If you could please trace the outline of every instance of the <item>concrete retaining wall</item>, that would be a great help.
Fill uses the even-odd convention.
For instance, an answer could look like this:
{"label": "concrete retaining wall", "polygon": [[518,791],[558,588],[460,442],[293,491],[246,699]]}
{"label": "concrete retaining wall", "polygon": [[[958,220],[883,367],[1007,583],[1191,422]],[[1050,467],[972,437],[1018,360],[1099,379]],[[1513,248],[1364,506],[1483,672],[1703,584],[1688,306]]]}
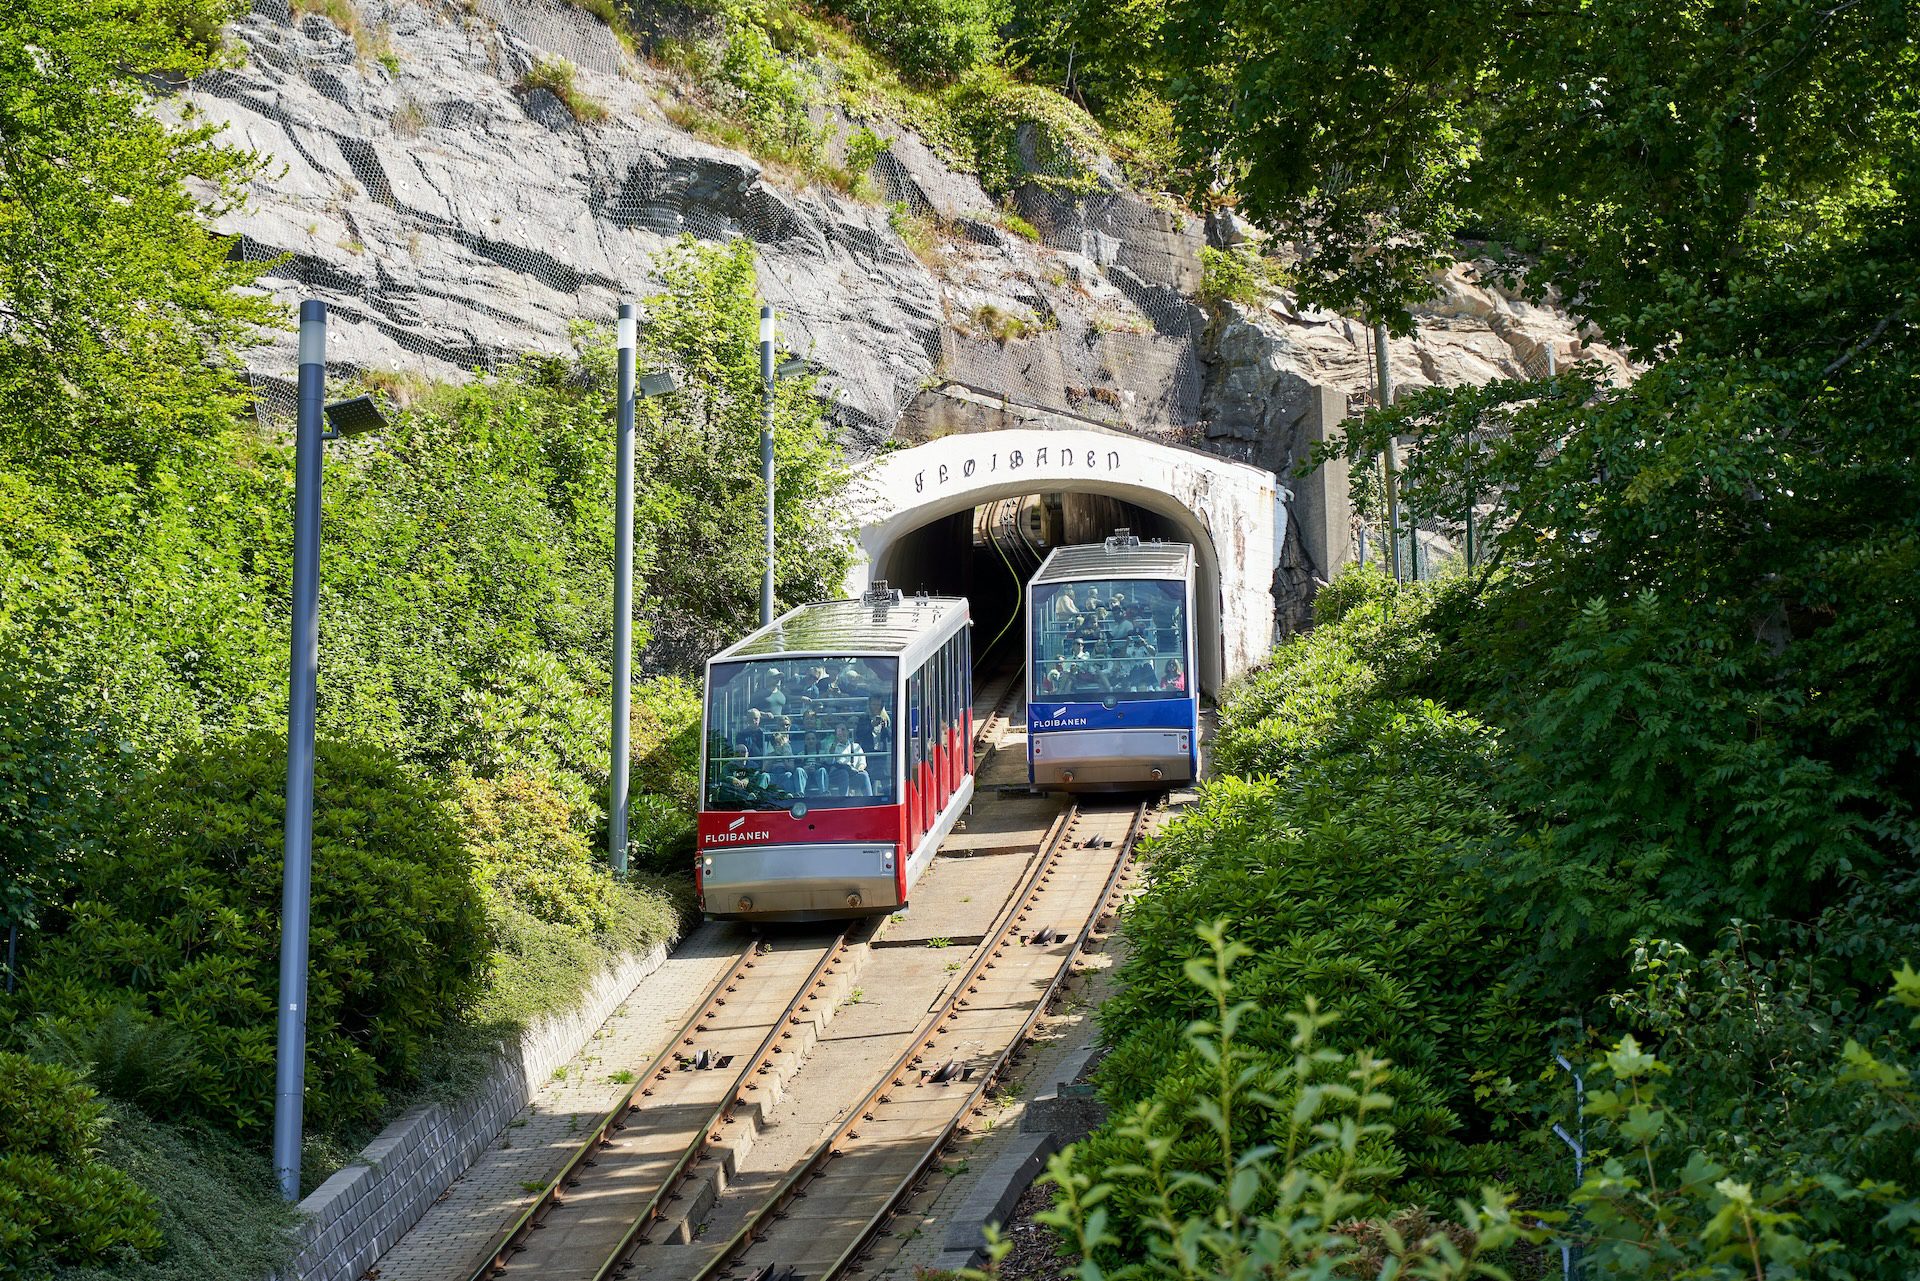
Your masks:
{"label": "concrete retaining wall", "polygon": [[373,1140],[353,1163],[335,1173],[300,1203],[302,1245],[284,1277],[301,1281],[356,1281],[421,1218],[432,1203],[483,1151],[558,1067],[570,1061],[636,986],[665,960],[667,950],[665,944],[642,956],[630,956],[599,974],[574,1010],[539,1021],[498,1062],[481,1087],[457,1106],[427,1105],[408,1110]]}

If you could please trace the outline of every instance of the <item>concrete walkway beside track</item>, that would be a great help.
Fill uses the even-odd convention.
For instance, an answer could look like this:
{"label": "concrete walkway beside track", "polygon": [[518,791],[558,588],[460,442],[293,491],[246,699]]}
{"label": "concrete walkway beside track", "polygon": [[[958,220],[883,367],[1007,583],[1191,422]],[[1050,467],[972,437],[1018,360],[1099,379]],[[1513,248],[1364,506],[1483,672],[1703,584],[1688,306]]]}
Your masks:
{"label": "concrete walkway beside track", "polygon": [[595,1122],[616,1104],[630,1086],[611,1075],[622,1068],[639,1069],[654,1057],[737,956],[747,936],[742,926],[710,921],[691,932],[656,971],[644,980],[566,1068],[545,1084],[489,1148],[406,1235],[377,1264],[378,1281],[465,1281],[481,1264],[489,1247],[530,1204],[566,1161]]}

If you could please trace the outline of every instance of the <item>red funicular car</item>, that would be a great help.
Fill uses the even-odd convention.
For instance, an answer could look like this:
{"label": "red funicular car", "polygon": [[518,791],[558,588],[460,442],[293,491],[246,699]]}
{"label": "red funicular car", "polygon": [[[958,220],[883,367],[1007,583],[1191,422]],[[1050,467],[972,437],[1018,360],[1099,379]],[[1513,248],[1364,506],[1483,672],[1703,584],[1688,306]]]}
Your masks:
{"label": "red funicular car", "polygon": [[880,584],[861,598],[798,607],[709,660],[703,721],[702,807],[697,824],[696,879],[702,908],[713,917],[789,921],[888,913],[905,905],[911,888],[972,798],[970,616],[964,598],[908,596]]}

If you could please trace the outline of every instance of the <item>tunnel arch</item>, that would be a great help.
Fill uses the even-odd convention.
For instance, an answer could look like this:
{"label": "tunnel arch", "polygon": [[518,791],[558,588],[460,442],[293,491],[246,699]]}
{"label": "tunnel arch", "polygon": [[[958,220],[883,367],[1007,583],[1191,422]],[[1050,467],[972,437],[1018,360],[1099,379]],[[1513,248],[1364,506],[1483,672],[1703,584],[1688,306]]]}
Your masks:
{"label": "tunnel arch", "polygon": [[1033,493],[1098,494],[1154,514],[1197,549],[1196,603],[1198,676],[1202,688],[1213,692],[1266,657],[1274,637],[1272,585],[1287,525],[1281,490],[1272,472],[1194,450],[1091,427],[1082,429],[1020,429],[956,434],[879,456],[861,468],[855,479],[860,505],[859,554],[849,576],[849,591],[863,591],[873,579],[886,579],[903,539],[930,524],[989,502]]}

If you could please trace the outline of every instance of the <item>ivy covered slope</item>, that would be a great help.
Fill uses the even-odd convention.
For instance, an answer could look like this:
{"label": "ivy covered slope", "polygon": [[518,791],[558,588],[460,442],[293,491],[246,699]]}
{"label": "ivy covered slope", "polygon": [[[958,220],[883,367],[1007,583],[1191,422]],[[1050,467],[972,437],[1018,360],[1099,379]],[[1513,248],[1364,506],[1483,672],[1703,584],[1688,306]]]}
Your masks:
{"label": "ivy covered slope", "polygon": [[[1137,942],[1101,1086],[1124,1114],[1072,1160],[1066,1197],[1085,1242],[1089,1199],[1112,1212],[1100,1264],[1197,1275],[1191,1247],[1291,1196],[1263,1155],[1236,1194],[1220,1155],[1287,1131],[1300,1033],[1278,1017],[1316,997],[1336,1053],[1382,1052],[1395,1132],[1353,1130],[1363,1160],[1348,1179],[1381,1209],[1413,1202],[1432,1212],[1487,1177],[1585,1243],[1589,1276],[1906,1278],[1920,1268],[1920,1120],[1912,1087],[1920,1043],[1920,823],[1920,593],[1920,399],[1920,98],[1911,4],[1672,6],[1616,0],[1561,11],[1430,5],[1415,22],[1356,5],[1181,3],[1163,28],[1182,155],[1296,245],[1290,271],[1304,297],[1369,311],[1402,329],[1462,231],[1504,246],[1516,288],[1559,297],[1648,365],[1630,385],[1583,366],[1542,381],[1422,391],[1354,424],[1343,451],[1362,466],[1401,436],[1408,501],[1444,513],[1481,500],[1491,555],[1475,573],[1414,590],[1356,570],[1321,596],[1319,630],[1289,645],[1223,707],[1219,782],[1159,843],[1149,889],[1129,921]],[[1234,970],[1258,999],[1237,1021],[1252,1098],[1223,1136],[1210,1054],[1211,994],[1180,987],[1219,947],[1188,932],[1215,917],[1251,949]],[[1574,1128],[1575,1097],[1561,1054],[1585,1076],[1592,1160],[1578,1191],[1553,1122]]]}
{"label": "ivy covered slope", "polygon": [[[206,130],[161,124],[146,94],[155,77],[194,74],[226,57],[217,34],[240,6],[217,0],[168,5],[56,1],[0,13],[0,442],[0,927],[18,932],[18,965],[0,1011],[0,1274],[257,1279],[285,1256],[287,1223],[267,1168],[283,808],[293,456],[288,439],[259,425],[234,373],[237,352],[286,318],[245,288],[255,277],[206,226],[256,163]],[[755,616],[758,542],[755,265],[751,246],[685,243],[658,254],[645,360],[677,372],[686,391],[643,418],[639,541],[645,679],[634,703],[634,878],[616,884],[605,870],[606,725],[611,660],[612,356],[607,335],[582,328],[572,349],[454,387],[382,378],[395,422],[376,436],[328,447],[323,522],[320,708],[305,1176],[311,1185],[409,1100],[454,1094],[525,1021],[567,1005],[614,955],[644,950],[678,930],[693,789],[694,662]],[[789,381],[776,407],[783,598],[815,598],[841,580],[849,541],[834,500],[844,472],[807,381]]]}

